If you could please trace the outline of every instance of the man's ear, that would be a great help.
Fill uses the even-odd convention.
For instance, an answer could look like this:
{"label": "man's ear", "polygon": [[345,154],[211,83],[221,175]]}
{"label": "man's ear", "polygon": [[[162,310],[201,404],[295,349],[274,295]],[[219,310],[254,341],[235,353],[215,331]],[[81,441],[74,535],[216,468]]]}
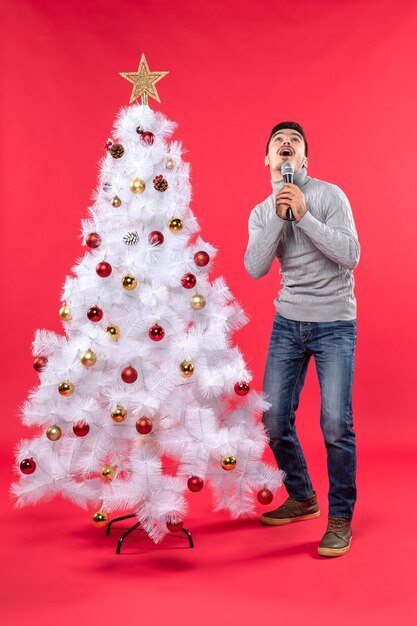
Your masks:
{"label": "man's ear", "polygon": [[269,165],[269,156],[267,155],[266,154],[265,159],[264,163],[266,167],[267,166]]}
{"label": "man's ear", "polygon": [[306,158],[304,162],[304,163],[303,167],[308,168],[308,159]]}

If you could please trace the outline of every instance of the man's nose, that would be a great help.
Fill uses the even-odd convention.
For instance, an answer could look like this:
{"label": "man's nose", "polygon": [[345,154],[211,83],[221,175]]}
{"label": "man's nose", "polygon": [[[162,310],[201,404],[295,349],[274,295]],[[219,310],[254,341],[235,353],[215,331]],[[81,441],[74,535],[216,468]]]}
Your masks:
{"label": "man's nose", "polygon": [[291,142],[290,138],[284,138],[283,141],[284,144],[290,145],[291,143]]}

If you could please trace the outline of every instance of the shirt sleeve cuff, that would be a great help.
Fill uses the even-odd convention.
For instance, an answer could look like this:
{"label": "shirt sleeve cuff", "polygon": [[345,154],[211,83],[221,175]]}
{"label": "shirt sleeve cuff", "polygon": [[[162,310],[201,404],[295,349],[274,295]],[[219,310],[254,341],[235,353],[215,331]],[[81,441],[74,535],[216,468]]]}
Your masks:
{"label": "shirt sleeve cuff", "polygon": [[319,227],[320,229],[321,222],[314,217],[308,210],[303,216],[297,223],[297,227],[302,229],[306,234],[316,232]]}

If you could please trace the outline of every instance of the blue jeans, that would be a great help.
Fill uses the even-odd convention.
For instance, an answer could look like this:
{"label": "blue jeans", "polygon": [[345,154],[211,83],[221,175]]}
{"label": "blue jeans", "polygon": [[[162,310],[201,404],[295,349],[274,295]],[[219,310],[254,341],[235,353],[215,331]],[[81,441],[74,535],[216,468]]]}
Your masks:
{"label": "blue jeans", "polygon": [[354,354],[356,342],[356,320],[325,322],[304,322],[289,320],[277,314],[274,320],[264,378],[264,392],[272,406],[263,414],[263,421],[270,439],[270,445],[279,467],[287,474],[285,485],[289,495],[298,500],[309,500],[314,494],[305,459],[295,428],[296,413],[310,358],[314,356],[321,392],[321,406],[320,423],[327,452],[327,465],[329,480],[329,516],[352,519],[356,496],[356,449],[352,413],[352,392],[354,369]]}

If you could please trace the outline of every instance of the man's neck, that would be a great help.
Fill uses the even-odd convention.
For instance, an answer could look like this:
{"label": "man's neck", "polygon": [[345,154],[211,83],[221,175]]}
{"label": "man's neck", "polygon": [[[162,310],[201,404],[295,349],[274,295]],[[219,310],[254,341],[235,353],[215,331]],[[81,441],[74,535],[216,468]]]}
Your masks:
{"label": "man's neck", "polygon": [[[271,169],[270,167],[271,179],[271,181],[279,181],[283,180],[283,177],[280,170]],[[303,171],[306,168],[302,167],[301,169],[294,173],[294,175],[296,175]]]}
{"label": "man's neck", "polygon": [[[294,174],[294,182],[297,186],[302,187],[309,178],[307,174],[307,170],[305,168],[301,168],[298,172]],[[284,182],[282,177],[278,179],[271,178],[271,182],[274,195],[279,191],[282,186]]]}

